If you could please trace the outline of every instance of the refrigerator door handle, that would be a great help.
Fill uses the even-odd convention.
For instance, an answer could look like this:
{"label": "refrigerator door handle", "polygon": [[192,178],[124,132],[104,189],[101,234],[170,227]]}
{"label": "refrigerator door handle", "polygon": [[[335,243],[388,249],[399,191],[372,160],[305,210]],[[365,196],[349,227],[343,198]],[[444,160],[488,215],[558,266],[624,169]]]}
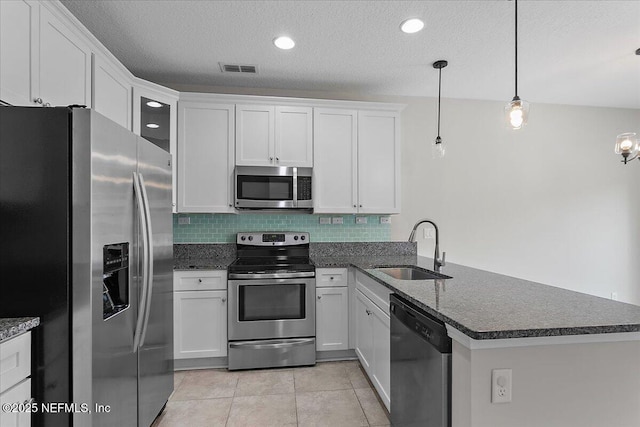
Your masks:
{"label": "refrigerator door handle", "polygon": [[144,321],[140,337],[139,346],[141,347],[144,343],[148,325],[150,311],[151,309],[151,301],[153,290],[154,264],[154,252],[152,224],[150,212],[149,201],[147,194],[146,187],[142,174],[138,174],[141,189],[146,219],[146,240],[148,245],[147,258],[147,270],[146,285],[147,289],[146,294],[146,300],[144,316]]}
{"label": "refrigerator door handle", "polygon": [[146,310],[148,287],[148,281],[149,273],[148,268],[149,264],[148,260],[149,256],[149,246],[147,238],[147,230],[148,226],[147,222],[147,218],[145,210],[142,189],[138,173],[134,172],[133,174],[134,190],[138,214],[142,230],[142,248],[143,252],[142,273],[142,279],[141,283],[142,289],[138,306],[138,314],[134,336],[133,351],[136,352],[140,345],[144,319],[144,314]]}

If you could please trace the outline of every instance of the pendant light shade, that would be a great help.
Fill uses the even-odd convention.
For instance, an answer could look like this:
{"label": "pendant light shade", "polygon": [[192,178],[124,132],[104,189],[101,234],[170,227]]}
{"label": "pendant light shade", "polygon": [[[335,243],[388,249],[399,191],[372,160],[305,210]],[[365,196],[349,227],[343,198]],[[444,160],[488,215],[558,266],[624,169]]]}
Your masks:
{"label": "pendant light shade", "polygon": [[529,112],[529,103],[521,99],[518,95],[518,39],[517,0],[514,0],[515,6],[515,87],[515,95],[512,100],[505,107],[505,117],[508,127],[515,130],[520,129],[527,123]]}
{"label": "pendant light shade", "polygon": [[435,142],[432,146],[432,157],[437,158],[441,158],[445,156],[446,152],[446,147],[440,135],[440,123],[441,89],[441,76],[442,68],[444,68],[448,65],[448,61],[444,60],[439,60],[433,63],[433,67],[439,71],[438,96],[438,102],[437,125],[437,136]]}
{"label": "pendant light shade", "polygon": [[640,141],[636,137],[636,133],[624,133],[617,136],[616,140],[615,149],[615,153],[623,156],[623,160],[622,160],[625,164],[630,161],[638,157],[640,149]]}

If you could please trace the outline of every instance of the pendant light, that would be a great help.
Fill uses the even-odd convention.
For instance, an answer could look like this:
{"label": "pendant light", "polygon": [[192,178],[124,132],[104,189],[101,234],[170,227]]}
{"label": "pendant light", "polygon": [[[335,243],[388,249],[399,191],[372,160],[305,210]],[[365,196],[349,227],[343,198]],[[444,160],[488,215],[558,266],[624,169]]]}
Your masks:
{"label": "pendant light", "polygon": [[522,128],[527,122],[529,110],[529,104],[518,96],[518,31],[517,8],[518,0],[514,0],[515,6],[515,95],[510,103],[505,106],[505,117],[509,127],[515,130]]}
{"label": "pendant light", "polygon": [[622,162],[625,164],[637,158],[640,158],[640,141],[636,137],[636,133],[624,133],[617,136],[616,140],[615,149],[615,153],[623,156]]}
{"label": "pendant light", "polygon": [[441,98],[441,74],[442,68],[444,68],[448,65],[448,61],[444,60],[439,60],[433,63],[433,68],[439,70],[438,95],[438,102],[437,125],[437,136],[435,140],[435,143],[432,147],[432,154],[434,158],[441,158],[445,156],[446,147],[442,141],[440,134]]}

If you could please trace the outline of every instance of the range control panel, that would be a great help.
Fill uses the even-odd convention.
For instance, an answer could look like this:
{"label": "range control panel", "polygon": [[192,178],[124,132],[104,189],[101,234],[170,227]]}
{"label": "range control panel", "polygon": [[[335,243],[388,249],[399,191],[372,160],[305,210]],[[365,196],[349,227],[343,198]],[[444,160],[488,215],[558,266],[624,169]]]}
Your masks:
{"label": "range control panel", "polygon": [[237,244],[243,245],[260,246],[288,246],[308,244],[309,242],[309,232],[243,232],[237,234]]}

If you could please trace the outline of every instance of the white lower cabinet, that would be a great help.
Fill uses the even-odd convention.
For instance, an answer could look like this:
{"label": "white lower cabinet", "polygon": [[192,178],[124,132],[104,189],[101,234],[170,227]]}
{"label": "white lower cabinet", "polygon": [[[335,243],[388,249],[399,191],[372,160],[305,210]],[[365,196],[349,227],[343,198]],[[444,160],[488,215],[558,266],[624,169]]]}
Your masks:
{"label": "white lower cabinet", "polygon": [[174,271],[174,359],[190,359],[214,357],[223,357],[227,355],[227,309],[226,270],[213,270],[209,271]]}
{"label": "white lower cabinet", "polygon": [[346,287],[322,287],[316,288],[316,351],[343,350],[348,349],[348,288]]}
{"label": "white lower cabinet", "polygon": [[[31,333],[29,332],[11,339],[0,344],[0,390],[0,423],[1,427],[27,427],[31,425],[30,413],[24,409],[24,405],[31,404],[31,382],[30,378],[31,354]],[[9,410],[5,409],[6,404],[15,406],[9,406]]]}
{"label": "white lower cabinet", "polygon": [[[356,311],[355,315],[356,329],[355,343],[357,356],[386,407],[390,410],[390,316],[386,310],[375,303],[359,289],[356,289]],[[361,283],[357,283],[359,288]]]}

